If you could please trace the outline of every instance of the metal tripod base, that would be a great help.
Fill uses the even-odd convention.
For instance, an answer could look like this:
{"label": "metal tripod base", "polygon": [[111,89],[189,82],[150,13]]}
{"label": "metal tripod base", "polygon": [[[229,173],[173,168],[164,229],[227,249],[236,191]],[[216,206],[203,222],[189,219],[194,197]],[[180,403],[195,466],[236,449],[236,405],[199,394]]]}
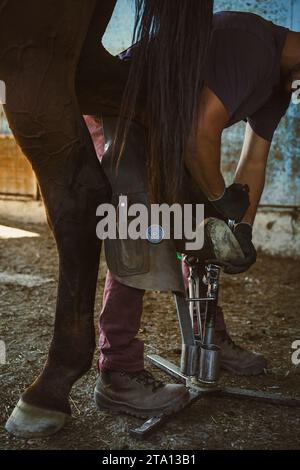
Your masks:
{"label": "metal tripod base", "polygon": [[[221,352],[219,347],[214,344],[221,265],[209,263],[205,265],[205,276],[202,280],[202,286],[199,274],[199,265],[200,261],[193,257],[186,256],[185,262],[189,269],[189,286],[187,299],[181,293],[174,293],[177,313],[182,340],[181,364],[180,368],[168,361],[156,355],[149,355],[148,360],[168,374],[183,382],[189,391],[189,398],[188,403],[184,402],[182,409],[204,396],[211,396],[227,398],[249,399],[259,401],[278,406],[300,407],[300,398],[292,398],[277,394],[272,394],[260,391],[228,387],[221,387],[218,382],[219,378]],[[132,435],[139,438],[144,438],[168,420],[173,415],[162,415],[148,420],[142,426],[131,431]],[[203,292],[203,283],[206,288],[206,296],[201,296],[201,286]],[[204,302],[205,308],[203,313],[201,306]]]}
{"label": "metal tripod base", "polygon": [[160,428],[165,423],[188,406],[203,397],[211,396],[225,398],[231,398],[253,400],[267,403],[267,404],[291,407],[300,407],[300,398],[287,397],[280,394],[275,394],[254,390],[231,387],[220,387],[219,385],[211,386],[203,385],[199,382],[191,377],[185,376],[180,370],[180,368],[169,361],[157,355],[147,355],[149,361],[160,369],[184,383],[188,389],[190,397],[188,402],[176,413],[172,415],[163,415],[149,419],[141,426],[131,430],[130,434],[135,437],[140,439],[144,439],[151,433]]}

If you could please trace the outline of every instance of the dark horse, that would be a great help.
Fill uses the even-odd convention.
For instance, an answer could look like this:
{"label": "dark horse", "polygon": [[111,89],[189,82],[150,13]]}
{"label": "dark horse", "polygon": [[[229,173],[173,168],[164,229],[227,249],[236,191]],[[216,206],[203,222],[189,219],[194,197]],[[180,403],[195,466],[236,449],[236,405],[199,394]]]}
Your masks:
{"label": "dark horse", "polygon": [[[36,173],[47,212],[48,220],[56,240],[59,254],[59,279],[54,333],[45,367],[39,376],[23,395],[17,410],[17,427],[13,431],[18,435],[18,421],[22,412],[21,435],[27,425],[29,434],[53,432],[62,425],[65,416],[70,413],[69,392],[74,382],[90,369],[95,346],[93,312],[101,243],[96,237],[96,206],[110,199],[110,187],[98,162],[90,136],[81,115],[101,109],[108,113],[118,113],[128,73],[126,64],[122,64],[105,51],[100,42],[112,14],[116,0],[22,0],[0,0],[0,79],[5,82],[7,91],[5,111],[14,136]],[[43,419],[49,420],[41,428],[40,423]]]}
{"label": "dark horse", "polygon": [[[181,155],[176,161],[175,154],[180,156],[190,130],[197,96],[200,92],[203,52],[207,44],[212,13],[212,0],[176,0],[160,2],[149,0],[135,0],[139,12],[145,7],[143,21],[137,13],[137,39],[141,40],[140,54],[130,66],[111,56],[100,44],[117,0],[0,0],[0,79],[5,82],[7,91],[5,111],[14,136],[35,170],[46,209],[49,223],[57,244],[59,256],[59,279],[54,334],[44,369],[34,382],[24,393],[7,424],[7,429],[17,435],[48,435],[60,429],[70,411],[69,392],[76,380],[90,369],[95,346],[93,314],[101,242],[96,237],[96,207],[111,198],[110,186],[98,162],[90,136],[82,118],[82,114],[120,115],[120,108],[138,110],[138,83],[142,81],[141,73],[153,30],[153,17],[159,18],[160,35],[155,43],[160,50],[160,41],[165,44],[164,53],[159,56],[159,75],[152,77],[152,72],[157,67],[148,67],[150,80],[155,80],[149,91],[148,101],[152,107],[152,119],[149,123],[149,133],[153,143],[150,155],[172,158],[160,173],[158,160],[152,164],[152,172],[156,185],[160,177],[165,180],[165,175],[173,175],[168,184],[173,188],[178,186],[182,164]],[[172,88],[166,88],[166,78],[176,70],[180,70],[184,78]],[[179,102],[183,108],[179,117],[173,113],[173,104],[177,110]],[[186,34],[192,23],[198,34]],[[160,146],[159,133],[164,133],[162,140],[166,145]],[[169,39],[175,35],[179,42],[175,44]],[[180,99],[188,89],[186,100]],[[158,57],[155,53],[149,63]],[[162,97],[164,101],[160,102],[155,97]],[[133,117],[133,111],[126,116]],[[182,54],[184,47],[188,53]]]}

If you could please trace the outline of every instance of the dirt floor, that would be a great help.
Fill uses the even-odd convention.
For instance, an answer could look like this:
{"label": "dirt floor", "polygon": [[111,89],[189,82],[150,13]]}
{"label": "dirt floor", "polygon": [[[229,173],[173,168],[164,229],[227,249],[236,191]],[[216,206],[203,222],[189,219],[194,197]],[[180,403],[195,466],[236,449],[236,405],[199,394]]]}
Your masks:
{"label": "dirt floor", "polygon": [[[47,228],[43,226],[20,227],[40,233],[40,238],[0,239],[0,273],[6,272],[0,283],[0,339],[5,340],[7,348],[7,364],[0,366],[0,449],[142,449],[153,450],[164,449],[183,450],[206,449],[300,449],[300,410],[250,402],[210,398],[202,399],[179,415],[145,442],[136,441],[128,435],[128,430],[141,423],[138,419],[101,413],[96,410],[92,398],[93,388],[97,374],[96,365],[97,353],[93,369],[73,387],[71,399],[74,415],[63,430],[51,438],[35,440],[16,439],[5,432],[4,425],[20,394],[39,372],[46,357],[47,347],[51,338],[56,293],[57,259],[54,242]],[[263,352],[268,360],[269,366],[266,375],[254,378],[236,378],[226,374],[221,375],[224,383],[273,392],[286,392],[292,395],[300,394],[300,370],[291,364],[291,343],[300,338],[300,261],[272,258],[261,255],[255,267],[245,275],[223,278],[222,301],[229,330],[235,341],[248,348]],[[172,360],[179,362],[180,342],[174,305],[171,296],[167,294],[148,293],[145,300],[144,315],[140,335],[146,342],[146,351],[159,353]],[[105,268],[102,262],[97,297],[96,312],[100,311]],[[26,277],[10,278],[15,274],[39,276],[31,283],[40,285],[33,288]],[[150,367],[160,377],[170,381],[166,375]],[[5,220],[2,224],[11,225]],[[94,320],[97,325],[97,313]]]}

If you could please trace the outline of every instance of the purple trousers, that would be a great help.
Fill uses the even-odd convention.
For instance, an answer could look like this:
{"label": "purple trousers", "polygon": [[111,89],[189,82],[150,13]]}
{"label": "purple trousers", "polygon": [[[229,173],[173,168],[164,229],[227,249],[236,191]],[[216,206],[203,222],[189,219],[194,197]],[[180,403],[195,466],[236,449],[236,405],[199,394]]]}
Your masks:
{"label": "purple trousers", "polygon": [[[144,368],[144,344],[141,340],[136,338],[140,327],[143,308],[143,297],[145,291],[120,284],[109,271],[107,273],[103,299],[103,306],[99,321],[100,327],[100,355],[99,366],[100,370],[115,370],[131,372],[139,371]],[[223,314],[217,316],[216,329],[224,329]],[[182,267],[185,286],[187,287],[188,269],[183,262]]]}
{"label": "purple trousers", "polygon": [[103,299],[103,306],[99,321],[100,327],[100,355],[99,366],[100,370],[106,369],[133,372],[144,369],[144,345],[142,341],[136,338],[140,327],[143,308],[143,301],[144,291],[123,285],[113,278],[112,274],[108,271],[106,277]]}

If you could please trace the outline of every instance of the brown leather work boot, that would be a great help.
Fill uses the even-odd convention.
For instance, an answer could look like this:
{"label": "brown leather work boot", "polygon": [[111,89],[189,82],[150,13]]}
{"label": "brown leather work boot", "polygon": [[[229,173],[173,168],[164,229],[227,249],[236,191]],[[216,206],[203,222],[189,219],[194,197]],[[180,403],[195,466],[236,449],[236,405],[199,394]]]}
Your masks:
{"label": "brown leather work boot", "polygon": [[170,414],[177,411],[187,404],[189,397],[188,391],[183,385],[171,384],[165,385],[161,382],[155,379],[150,372],[144,370],[137,372],[101,371],[96,383],[94,394],[95,403],[99,410],[106,410],[117,413],[122,412],[134,416],[144,418],[159,416],[163,414]]}
{"label": "brown leather work boot", "polygon": [[[263,355],[255,352],[249,351],[235,344],[227,332],[222,310],[219,306],[218,309],[217,328],[215,334],[215,342],[221,349],[221,368],[237,375],[249,376],[262,374],[267,367],[267,362]],[[223,329],[218,329],[218,325],[223,325]]]}

